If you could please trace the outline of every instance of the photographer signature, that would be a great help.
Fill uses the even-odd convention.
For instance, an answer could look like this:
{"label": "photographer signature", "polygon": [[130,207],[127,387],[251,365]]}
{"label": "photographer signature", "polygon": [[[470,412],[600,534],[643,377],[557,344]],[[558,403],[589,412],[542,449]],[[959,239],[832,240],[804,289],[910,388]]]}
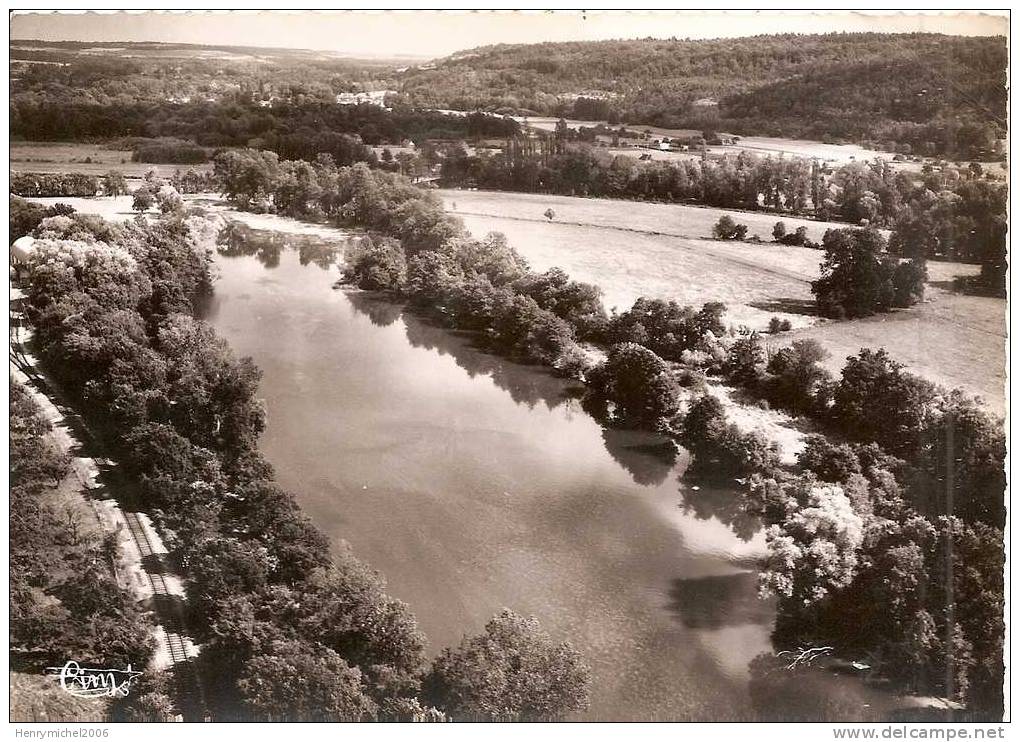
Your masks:
{"label": "photographer signature", "polygon": [[130,690],[131,682],[143,672],[134,671],[129,663],[126,670],[88,668],[82,667],[73,660],[60,667],[46,667],[47,671],[58,675],[62,689],[74,696],[87,698],[102,697],[126,697]]}

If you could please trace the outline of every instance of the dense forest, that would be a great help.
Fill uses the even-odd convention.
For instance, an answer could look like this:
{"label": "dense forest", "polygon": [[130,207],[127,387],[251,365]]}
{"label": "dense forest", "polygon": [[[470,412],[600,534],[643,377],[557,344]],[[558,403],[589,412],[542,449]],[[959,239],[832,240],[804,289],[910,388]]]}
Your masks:
{"label": "dense forest", "polygon": [[392,111],[369,105],[343,106],[317,101],[261,107],[248,101],[172,103],[167,101],[148,103],[127,102],[95,103],[60,102],[43,96],[15,97],[11,101],[11,136],[31,139],[86,141],[119,137],[176,138],[189,140],[203,147],[250,146],[272,149],[283,156],[312,159],[321,152],[329,152],[341,162],[374,159],[375,155],[362,145],[399,144],[404,140],[502,138],[516,136],[520,126],[511,119],[486,115],[460,116],[404,108]]}
{"label": "dense forest", "polygon": [[680,128],[714,128],[739,134],[861,141],[929,154],[991,155],[994,138],[1004,137],[1006,46],[1003,38],[971,38],[924,34],[832,34],[811,36],[785,35],[713,40],[641,40],[501,45],[460,52],[438,62],[434,69],[411,69],[401,80],[400,91],[415,106],[539,114]]}
{"label": "dense forest", "polygon": [[85,666],[145,666],[152,653],[151,627],[129,591],[118,586],[115,578],[119,547],[116,536],[100,532],[93,513],[76,489],[77,481],[71,472],[71,457],[54,442],[51,426],[26,388],[11,377],[9,385],[10,457],[10,551],[11,663],[14,670],[40,672],[46,667],[63,665],[70,656]]}
{"label": "dense forest", "polygon": [[339,57],[325,52],[262,48],[227,47],[149,42],[60,42],[19,40],[10,42],[12,92],[38,92],[70,102],[110,103],[115,101],[156,102],[171,99],[216,100],[231,92],[251,93],[260,99],[330,99],[335,93],[379,86],[390,86],[391,65],[383,60],[368,61]]}
{"label": "dense forest", "polygon": [[[313,158],[320,152],[331,152],[338,161],[352,161],[343,154],[354,146],[338,137],[359,138],[364,145],[399,144],[404,140],[494,138],[513,136],[519,129],[513,121],[483,116],[451,116],[399,106],[393,111],[371,105],[338,106],[337,93],[392,88],[392,69],[379,63],[364,63],[332,57],[326,53],[196,47],[185,45],[142,45],[142,50],[131,48],[132,56],[121,56],[123,45],[87,54],[75,44],[55,45],[46,42],[44,50],[23,50],[20,45],[36,47],[45,42],[19,42],[11,44],[12,58],[54,62],[46,64],[11,63],[10,134],[13,138],[78,141],[108,140],[119,137],[177,137],[202,147],[255,146],[276,150],[283,156]],[[354,159],[364,159],[369,155],[356,151]]]}

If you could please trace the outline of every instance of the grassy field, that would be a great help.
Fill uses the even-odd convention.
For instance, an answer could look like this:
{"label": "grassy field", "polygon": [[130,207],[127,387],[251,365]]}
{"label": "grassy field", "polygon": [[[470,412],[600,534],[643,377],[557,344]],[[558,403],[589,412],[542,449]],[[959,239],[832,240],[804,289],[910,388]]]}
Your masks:
{"label": "grassy field", "polygon": [[1007,340],[1005,321],[1006,303],[1000,299],[960,295],[937,288],[928,288],[929,301],[909,309],[852,321],[824,323],[776,336],[783,344],[802,338],[815,338],[832,354],[825,364],[833,373],[838,373],[848,356],[855,354],[863,347],[885,347],[894,358],[927,379],[950,388],[959,387],[982,398],[989,409],[1000,415],[1005,415],[1006,356],[1005,347]]}
{"label": "grassy field", "polygon": [[74,172],[100,176],[111,170],[117,170],[130,179],[140,179],[150,170],[154,170],[162,177],[170,178],[176,171],[192,169],[199,171],[212,169],[210,164],[186,165],[132,163],[132,151],[107,149],[101,144],[10,141],[10,170],[18,172],[37,172],[41,173]]}
{"label": "grassy field", "polygon": [[[955,276],[976,274],[977,265],[930,262],[927,301],[913,308],[867,319],[839,322],[823,321],[814,315],[810,282],[818,277],[821,251],[763,243],[722,242],[705,238],[720,215],[727,213],[767,239],[776,215],[733,212],[707,208],[529,194],[443,190],[439,194],[475,235],[501,230],[538,271],[558,265],[579,280],[602,286],[607,307],[627,308],[641,295],[694,304],[717,300],[728,304],[728,322],[762,329],[772,316],[790,319],[796,330],[772,338],[779,345],[803,337],[815,337],[832,353],[827,365],[834,371],[862,347],[886,347],[895,358],[927,379],[981,396],[992,410],[1004,409],[1005,304],[1003,300],[956,295],[945,288]],[[789,230],[803,224],[817,241],[827,228],[847,225],[783,218]],[[541,215],[548,207],[557,212],[552,223]]]}
{"label": "grassy field", "polygon": [[756,235],[769,242],[774,224],[781,219],[789,232],[805,225],[811,239],[819,242],[827,228],[846,227],[844,223],[826,222],[795,218],[760,212],[744,212],[705,207],[538,194],[465,190],[439,190],[449,209],[454,204],[457,215],[478,215],[549,221],[542,215],[548,207],[555,211],[554,223],[620,228],[668,236],[692,238],[711,238],[713,226],[723,214],[728,214],[740,223],[749,225],[748,237]]}

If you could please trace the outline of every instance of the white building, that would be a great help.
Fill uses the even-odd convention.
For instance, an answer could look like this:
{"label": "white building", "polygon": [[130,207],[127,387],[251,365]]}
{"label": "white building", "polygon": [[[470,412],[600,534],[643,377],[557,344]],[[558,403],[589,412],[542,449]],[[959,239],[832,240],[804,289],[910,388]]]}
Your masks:
{"label": "white building", "polygon": [[380,90],[376,91],[371,91],[352,93],[337,93],[336,100],[337,105],[356,105],[363,104],[374,105],[380,107],[385,107],[385,97],[390,94],[395,94],[397,91],[385,90]]}

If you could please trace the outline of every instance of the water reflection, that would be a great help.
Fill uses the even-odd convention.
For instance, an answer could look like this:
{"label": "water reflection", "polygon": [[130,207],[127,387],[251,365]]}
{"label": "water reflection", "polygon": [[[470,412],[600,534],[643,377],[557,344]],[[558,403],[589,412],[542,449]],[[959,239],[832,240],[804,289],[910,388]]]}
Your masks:
{"label": "water reflection", "polygon": [[[572,412],[582,407],[576,401],[582,387],[558,377],[544,367],[522,365],[479,349],[470,334],[455,332],[381,294],[358,291],[344,291],[350,306],[377,327],[388,327],[400,320],[411,347],[426,349],[451,358],[472,378],[486,376],[516,403],[532,409],[540,405],[549,410],[565,407]],[[602,425],[601,436],[605,449],[636,484],[646,487],[659,487],[674,472],[679,482],[681,511],[700,520],[717,520],[725,524],[744,542],[749,542],[760,529],[759,521],[745,512],[741,498],[732,487],[706,484],[700,487],[686,487],[681,480],[688,463],[687,454],[669,439],[649,432],[613,428]],[[345,246],[361,238],[353,236],[345,242],[316,236],[257,229],[236,221],[229,222],[220,235],[219,254],[224,257],[253,256],[267,269],[278,269],[283,249],[297,250],[300,266],[313,264],[326,271],[339,263]],[[217,299],[212,299],[209,314],[214,316]]]}
{"label": "water reflection", "polygon": [[385,298],[369,292],[351,291],[346,295],[356,311],[367,316],[376,326],[387,326],[399,319],[403,320],[407,339],[413,347],[433,351],[442,356],[448,356],[472,378],[488,376],[497,387],[508,393],[516,403],[532,409],[541,404],[551,411],[565,404],[573,407],[573,396],[570,383],[543,367],[522,365],[479,349],[470,334],[454,331]]}
{"label": "water reflection", "polygon": [[223,257],[253,256],[267,269],[279,268],[281,252],[286,249],[297,249],[300,265],[314,264],[325,270],[337,265],[347,243],[340,240],[323,238],[315,235],[290,233],[253,228],[238,221],[228,221],[218,236],[217,250]]}
{"label": "water reflection", "polygon": [[[749,665],[752,658],[771,651],[772,606],[758,599],[753,570],[763,548],[757,524],[743,514],[740,491],[724,486],[678,489],[689,457],[663,437],[602,427],[579,407],[568,382],[539,367],[522,366],[477,349],[469,336],[451,332],[377,295],[333,290],[329,274],[348,242],[237,228],[227,233],[217,256],[221,277],[206,317],[240,354],[252,356],[265,373],[261,388],[270,415],[261,447],[278,472],[280,483],[296,493],[305,512],[337,544],[345,542],[388,579],[391,593],[411,605],[435,652],[478,630],[503,606],[537,617],[553,636],[571,639],[593,667],[592,707],[586,718],[612,720],[754,719],[748,680],[753,680],[760,705],[778,694],[798,694],[797,681]],[[851,694],[846,713],[858,712],[860,705]]]}
{"label": "water reflection", "polygon": [[347,291],[347,298],[353,308],[359,313],[367,316],[373,325],[379,327],[388,327],[398,320],[403,315],[403,306],[380,295],[369,292],[355,291]]}
{"label": "water reflection", "polygon": [[[544,367],[523,365],[481,350],[473,343],[470,335],[445,328],[380,295],[369,292],[351,291],[347,295],[352,306],[378,326],[388,326],[402,317],[408,341],[415,347],[425,348],[450,357],[473,378],[480,375],[488,376],[497,387],[507,392],[514,401],[531,409],[540,404],[551,410],[566,405],[572,410],[579,409],[576,400],[582,388],[577,384],[558,377]],[[664,482],[677,465],[677,446],[669,438],[644,431],[625,430],[603,427],[602,436],[606,449],[617,463],[630,474],[635,483],[645,486],[658,486]]]}
{"label": "water reflection", "polygon": [[675,579],[670,593],[671,603],[670,607],[686,627],[716,629],[729,626],[754,625],[769,625],[774,617],[775,609],[773,602],[759,598],[757,592],[757,573],[750,571],[738,573],[691,578]]}
{"label": "water reflection", "polygon": [[641,431],[626,430],[603,427],[602,436],[606,449],[617,463],[626,470],[637,484],[648,486],[657,486],[662,484],[673,470],[677,463],[678,448],[674,442],[665,437]]}
{"label": "water reflection", "polygon": [[896,705],[896,697],[820,666],[811,665],[791,667],[791,658],[777,657],[771,653],[761,653],[750,662],[750,692],[753,707],[758,720],[768,722],[876,722],[885,719]]}
{"label": "water reflection", "polygon": [[682,500],[680,506],[683,511],[701,520],[716,519],[728,526],[742,541],[749,542],[761,529],[761,524],[758,518],[748,513],[744,506],[743,494],[732,487],[723,486],[706,480],[701,480],[703,484],[691,486],[684,482],[681,474],[679,483]]}

